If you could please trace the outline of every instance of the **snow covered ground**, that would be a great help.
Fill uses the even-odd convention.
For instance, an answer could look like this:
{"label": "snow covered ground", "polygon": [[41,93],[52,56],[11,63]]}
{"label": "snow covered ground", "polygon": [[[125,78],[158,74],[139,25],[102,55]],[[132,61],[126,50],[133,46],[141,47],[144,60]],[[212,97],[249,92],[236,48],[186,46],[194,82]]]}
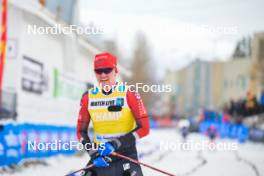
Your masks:
{"label": "snow covered ground", "polygon": [[[228,139],[219,139],[216,143],[226,144],[228,147],[233,145],[237,146],[237,150],[201,150],[194,149],[190,151],[188,150],[173,149],[171,150],[164,150],[164,148],[160,148],[161,150],[153,155],[144,157],[142,161],[157,167],[171,172],[178,176],[188,176],[190,175],[199,176],[259,176],[264,175],[264,144],[259,144],[250,142],[243,144],[239,144],[237,141]],[[172,143],[178,143],[182,142],[181,137],[175,130],[157,130],[153,131],[149,138],[148,142],[155,144],[160,144],[160,141],[168,141]],[[196,143],[209,142],[208,139],[203,136],[196,134],[191,134],[188,139],[186,143]],[[153,175],[162,175],[155,172],[144,167],[144,172],[146,176]],[[143,146],[139,146],[140,150]]]}
{"label": "snow covered ground", "polygon": [[[178,144],[182,142],[181,136],[179,134],[176,130],[168,129],[163,129],[161,130],[152,130],[149,136],[141,140],[138,144],[138,149],[140,156],[140,161],[141,161],[172,173],[178,176],[226,176],[264,176],[264,144],[259,144],[250,142],[243,144],[238,144],[235,140],[223,139],[217,141],[216,144],[222,143],[229,146],[233,145],[237,145],[237,150],[231,150],[225,151],[217,149],[211,151],[207,150],[194,149],[190,150],[184,150],[180,147],[174,147]],[[83,167],[88,160],[88,155],[83,155],[81,156],[61,156],[45,159],[48,166],[39,165],[31,166],[27,168],[24,168],[14,173],[5,173],[4,176],[29,176],[33,175],[44,176],[61,176]],[[207,140],[205,137],[197,134],[191,134],[188,138],[186,145],[192,143],[192,144],[206,142]],[[164,175],[144,167],[142,167],[145,176],[161,176]],[[167,144],[170,144],[170,148],[166,148]]]}

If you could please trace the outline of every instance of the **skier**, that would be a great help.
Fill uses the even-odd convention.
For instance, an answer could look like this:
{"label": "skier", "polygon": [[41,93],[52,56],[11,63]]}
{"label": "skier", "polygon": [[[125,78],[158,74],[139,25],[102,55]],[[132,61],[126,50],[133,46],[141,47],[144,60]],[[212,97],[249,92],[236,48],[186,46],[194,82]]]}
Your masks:
{"label": "skier", "polygon": [[214,142],[217,136],[218,136],[217,129],[215,125],[211,124],[209,128],[207,129],[206,134],[206,136],[207,134],[211,142]]}
{"label": "skier", "polygon": [[190,122],[188,120],[184,119],[182,120],[180,120],[179,123],[180,132],[182,137],[183,142],[186,142],[188,134],[189,134]]}
{"label": "skier", "polygon": [[[86,175],[99,176],[116,176],[135,175],[139,176],[143,175],[140,165],[119,158],[110,154],[114,152],[130,157],[137,160],[136,140],[148,135],[149,131],[149,122],[147,113],[143,101],[138,93],[128,89],[127,85],[123,85],[116,82],[116,77],[118,73],[117,62],[116,57],[108,53],[102,53],[95,56],[94,65],[94,71],[98,82],[100,86],[92,88],[85,92],[82,97],[77,126],[77,139],[85,146],[90,146],[94,144],[100,146],[97,148],[90,147],[87,151],[90,156],[90,160],[88,164],[94,164],[93,168],[87,171]],[[88,135],[88,127],[91,120],[94,131],[94,138],[92,143]]]}
{"label": "skier", "polygon": [[184,125],[181,129],[181,133],[183,141],[186,142],[187,138],[187,136],[189,133],[189,127],[185,126]]}

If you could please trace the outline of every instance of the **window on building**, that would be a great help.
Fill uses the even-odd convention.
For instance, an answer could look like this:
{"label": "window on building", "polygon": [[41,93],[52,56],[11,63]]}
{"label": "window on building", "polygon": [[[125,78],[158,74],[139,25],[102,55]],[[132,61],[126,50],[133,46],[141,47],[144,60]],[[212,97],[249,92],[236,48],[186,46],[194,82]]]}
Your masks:
{"label": "window on building", "polygon": [[236,86],[237,88],[241,88],[242,90],[246,90],[246,76],[242,75],[239,75],[237,78],[236,82]]}
{"label": "window on building", "polygon": [[228,88],[228,81],[226,80],[224,80],[224,88]]}

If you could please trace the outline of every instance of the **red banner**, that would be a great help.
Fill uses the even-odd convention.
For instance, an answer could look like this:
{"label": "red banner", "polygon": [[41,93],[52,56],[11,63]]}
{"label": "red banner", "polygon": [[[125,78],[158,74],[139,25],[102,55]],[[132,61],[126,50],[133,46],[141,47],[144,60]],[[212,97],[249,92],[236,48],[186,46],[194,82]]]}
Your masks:
{"label": "red banner", "polygon": [[4,68],[6,52],[6,46],[7,30],[7,0],[2,0],[2,8],[1,6],[2,11],[1,16],[2,14],[1,31],[1,35],[0,52],[0,96],[1,98],[2,88],[3,78]]}

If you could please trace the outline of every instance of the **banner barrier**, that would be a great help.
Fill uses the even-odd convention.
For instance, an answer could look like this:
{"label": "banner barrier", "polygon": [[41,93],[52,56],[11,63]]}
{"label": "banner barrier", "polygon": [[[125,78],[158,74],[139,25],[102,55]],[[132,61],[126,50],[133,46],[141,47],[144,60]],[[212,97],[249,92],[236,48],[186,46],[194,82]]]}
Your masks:
{"label": "banner barrier", "polygon": [[208,129],[211,125],[214,125],[216,127],[219,137],[224,138],[238,139],[240,143],[241,142],[242,143],[247,141],[249,137],[249,128],[247,127],[243,124],[225,123],[221,122],[217,123],[209,121],[203,121],[205,122],[201,122],[199,128],[200,133],[201,133],[205,134]]}
{"label": "banner barrier", "polygon": [[[76,147],[77,147],[76,129],[72,127],[67,127],[47,125],[26,124],[14,124],[10,123],[1,126],[0,131],[0,167],[9,165],[14,164],[18,164],[22,160],[32,158],[43,158],[52,156],[60,154],[67,155],[73,154],[77,151]],[[74,147],[70,147],[70,143],[75,144]]]}

